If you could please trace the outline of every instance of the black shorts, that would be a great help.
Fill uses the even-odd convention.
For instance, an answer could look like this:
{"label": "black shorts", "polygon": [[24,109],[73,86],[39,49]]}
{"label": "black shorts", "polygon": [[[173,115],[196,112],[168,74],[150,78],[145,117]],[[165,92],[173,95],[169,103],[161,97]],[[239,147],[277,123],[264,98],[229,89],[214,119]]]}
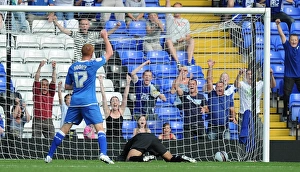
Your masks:
{"label": "black shorts", "polygon": [[159,155],[161,156],[167,152],[167,150],[166,148],[154,134],[148,133],[139,133],[134,137],[132,141],[133,143],[131,147],[131,149],[135,149],[139,151],[143,154],[147,151],[150,151],[155,152]]}

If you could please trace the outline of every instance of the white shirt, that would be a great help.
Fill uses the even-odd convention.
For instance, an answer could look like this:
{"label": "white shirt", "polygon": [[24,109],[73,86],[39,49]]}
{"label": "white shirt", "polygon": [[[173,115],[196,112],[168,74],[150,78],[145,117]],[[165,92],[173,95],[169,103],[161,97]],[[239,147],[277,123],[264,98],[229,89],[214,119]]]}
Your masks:
{"label": "white shirt", "polygon": [[166,23],[167,32],[168,38],[170,38],[174,44],[175,43],[176,43],[178,39],[187,37],[185,36],[189,34],[190,34],[190,24],[188,20],[183,18],[178,19],[176,18],[171,14],[167,14]]}

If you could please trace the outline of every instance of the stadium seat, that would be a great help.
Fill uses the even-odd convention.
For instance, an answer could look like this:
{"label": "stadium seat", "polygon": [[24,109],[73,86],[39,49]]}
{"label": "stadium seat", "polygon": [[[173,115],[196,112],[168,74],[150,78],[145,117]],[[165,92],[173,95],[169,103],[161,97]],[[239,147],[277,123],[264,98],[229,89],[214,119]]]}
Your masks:
{"label": "stadium seat", "polygon": [[292,18],[296,20],[300,19],[300,9],[298,7],[290,6],[283,6],[283,12],[284,12],[288,15],[292,17]]}
{"label": "stadium seat", "polygon": [[[290,31],[288,26],[287,23],[283,22],[280,23],[280,24],[284,34],[288,37],[289,37],[289,35]],[[279,35],[277,28],[277,26],[275,22],[271,22],[270,26],[271,32],[270,30],[271,34],[272,35]]]}
{"label": "stadium seat", "polygon": [[19,92],[25,92],[30,91],[31,93],[32,89],[34,80],[33,78],[17,78],[15,81],[15,90]]}
{"label": "stadium seat", "polygon": [[300,94],[298,93],[293,93],[290,95],[289,102],[289,109],[291,113],[291,119],[292,121],[296,121],[298,116],[299,116],[300,104]]}
{"label": "stadium seat", "polygon": [[[108,79],[103,79],[103,83],[104,91],[107,92],[114,92],[114,86],[112,80]],[[98,81],[96,81],[96,91],[100,92],[101,91],[100,82]]]}
{"label": "stadium seat", "polygon": [[257,34],[255,38],[257,38],[255,40],[256,44],[256,48],[263,49],[264,47],[264,35],[258,34]]}
{"label": "stadium seat", "polygon": [[300,35],[300,21],[296,21],[292,23],[291,26],[290,32],[291,34],[295,34]]}
{"label": "stadium seat", "polygon": [[23,35],[17,35],[16,38],[16,46],[17,50],[19,48],[32,48],[39,49],[40,47],[39,40],[38,42],[38,37],[36,35],[32,35],[27,34]]}
{"label": "stadium seat", "polygon": [[[184,65],[188,65],[188,55],[186,51],[176,51],[178,59],[180,62],[180,64]],[[193,65],[195,65],[195,61],[193,57],[191,63]]]}
{"label": "stadium seat", "polygon": [[133,136],[133,132],[134,130],[137,126],[137,122],[135,121],[127,120],[123,120],[122,129],[122,134],[124,139],[127,140],[132,138]]}
{"label": "stadium seat", "polygon": [[262,22],[257,21],[256,23],[255,21],[255,28],[256,34],[262,34],[263,36],[264,32],[264,26]]}
{"label": "stadium seat", "polygon": [[170,79],[171,78],[175,79],[176,78],[178,74],[177,73],[177,68],[176,64],[153,64],[151,65],[150,63],[149,67],[150,65],[150,70],[153,72],[154,76],[154,77],[159,78],[166,78]]}
{"label": "stadium seat", "polygon": [[164,64],[169,64],[170,62],[170,58],[169,54],[165,51],[148,51],[146,54],[146,60],[150,60],[152,62],[150,63],[159,64],[157,63]]}
{"label": "stadium seat", "polygon": [[79,31],[79,21],[75,19],[70,19],[72,20],[64,20],[64,25],[66,29],[73,31]]}
{"label": "stadium seat", "polygon": [[284,57],[282,57],[282,54],[280,52],[276,51],[270,50],[270,63],[277,63],[284,64]]}
{"label": "stadium seat", "polygon": [[6,34],[0,34],[0,47],[6,47],[7,42],[6,38]]}
{"label": "stadium seat", "polygon": [[[56,35],[61,35],[59,34],[65,35],[65,34],[61,32],[59,28],[56,26],[55,27]],[[64,22],[65,21],[61,20],[56,21],[58,22],[58,24],[64,27]]]}
{"label": "stadium seat", "polygon": [[[122,94],[119,92],[113,92],[109,91],[104,93],[106,93],[106,98],[108,106],[110,106],[110,99],[114,96],[118,97],[120,102],[120,106],[122,102]],[[102,107],[102,97],[101,92],[97,91],[99,92],[96,92],[96,96],[98,100],[100,106],[101,105]]]}
{"label": "stadium seat", "polygon": [[274,77],[276,78],[274,79],[279,78],[283,78],[284,76],[284,66],[283,64],[275,63],[271,63],[270,66],[272,68]]}
{"label": "stadium seat", "polygon": [[22,63],[23,61],[23,53],[22,55],[23,52],[17,49],[11,49],[11,62],[17,62]]}
{"label": "stadium seat", "polygon": [[133,36],[144,37],[146,34],[146,21],[132,21],[129,23],[128,30],[129,35]]}
{"label": "stadium seat", "polygon": [[176,94],[171,94],[169,91],[168,93],[164,93],[165,97],[166,97],[166,101],[163,101],[159,98],[157,98],[156,103],[156,107],[163,107],[163,106],[165,107],[174,106],[174,103],[176,98]]}
{"label": "stadium seat", "polygon": [[147,120],[148,127],[151,131],[151,133],[153,133],[157,136],[159,136],[163,131],[163,125],[162,121],[158,120]]}
{"label": "stadium seat", "polygon": [[0,62],[6,62],[7,60],[7,49],[5,48],[0,48]]}
{"label": "stadium seat", "polygon": [[[47,78],[51,78],[52,76],[53,69],[52,68],[52,64],[46,64],[41,68],[40,75],[41,79],[42,77]],[[33,77],[35,76],[37,70],[40,63],[27,63],[26,66],[28,66],[28,70],[32,70],[29,72],[31,72]]]}
{"label": "stadium seat", "polygon": [[137,50],[137,41],[131,37],[122,35],[119,35],[122,37],[115,37],[111,35],[110,37],[111,39],[111,43],[114,50],[118,51],[121,50],[119,51],[126,50]]}
{"label": "stadium seat", "polygon": [[132,116],[131,112],[129,108],[130,107],[126,107],[123,115],[123,120],[132,120],[133,119]]}
{"label": "stadium seat", "polygon": [[135,64],[141,64],[145,62],[144,55],[145,54],[141,51],[127,50],[119,50],[117,51],[121,60],[122,64],[122,65]]}
{"label": "stadium seat", "polygon": [[19,63],[12,63],[11,66],[11,76],[14,77],[20,77],[27,78],[32,77],[32,68],[30,71],[29,69],[26,65]]}
{"label": "stadium seat", "polygon": [[248,34],[252,34],[253,27],[254,27],[252,23],[253,22],[248,21],[244,21],[242,24],[242,33],[243,35]]}
{"label": "stadium seat", "polygon": [[238,140],[239,138],[239,136],[238,125],[232,122],[229,122],[228,124],[229,128],[228,126],[230,134],[230,139],[233,140]]}
{"label": "stadium seat", "polygon": [[[124,21],[119,21],[121,24],[117,30],[114,30],[116,31],[112,34],[125,34],[127,33],[126,24]],[[118,21],[113,21],[109,20],[111,21],[107,21],[105,25],[105,29],[108,31],[112,29],[117,25]]]}
{"label": "stadium seat", "polygon": [[106,77],[106,73],[104,68],[102,65],[97,71],[97,76],[102,75],[100,76]]}
{"label": "stadium seat", "polygon": [[184,132],[183,127],[183,122],[181,121],[169,121],[172,133],[174,133],[177,139],[182,139],[183,137],[183,130]]}
{"label": "stadium seat", "polygon": [[43,60],[47,61],[48,60],[46,55],[45,54],[43,50],[31,49],[26,49],[24,52],[24,63],[33,62],[33,63],[42,61]]}
{"label": "stadium seat", "polygon": [[64,40],[60,39],[58,36],[54,35],[52,36],[41,36],[40,39],[40,47],[41,49],[46,48],[51,48],[64,49],[65,47],[65,45]]}
{"label": "stadium seat", "polygon": [[181,121],[182,119],[182,115],[181,117],[180,110],[176,107],[157,107],[156,110],[157,114],[159,119],[163,121],[173,121],[171,120],[177,121]]}
{"label": "stadium seat", "polygon": [[49,20],[33,20],[32,25],[32,33],[48,33],[55,34],[55,27],[53,23],[48,21]]}
{"label": "stadium seat", "polygon": [[65,63],[58,63],[57,66],[57,78],[60,79],[65,78],[68,72],[69,66],[70,68],[71,64]]}
{"label": "stadium seat", "polygon": [[204,75],[201,67],[197,65],[193,65],[195,66],[187,66],[189,74],[190,73],[192,73],[194,79],[195,78],[204,78]]}
{"label": "stadium seat", "polygon": [[51,49],[49,50],[47,55],[48,55],[49,62],[54,61],[56,61],[58,63],[72,63],[72,59],[70,55],[67,50],[61,49]]}
{"label": "stadium seat", "polygon": [[200,91],[201,93],[206,82],[206,79],[204,78],[199,78],[195,79],[197,80],[197,85],[199,93]]}

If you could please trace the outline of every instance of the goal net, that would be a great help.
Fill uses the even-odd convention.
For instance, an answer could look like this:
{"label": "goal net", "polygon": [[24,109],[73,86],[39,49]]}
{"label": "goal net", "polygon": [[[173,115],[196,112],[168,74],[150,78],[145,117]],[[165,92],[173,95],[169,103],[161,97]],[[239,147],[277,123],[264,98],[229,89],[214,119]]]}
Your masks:
{"label": "goal net", "polygon": [[[268,120],[270,105],[268,92],[269,68],[268,59],[264,58],[269,46],[266,38],[270,34],[269,27],[268,9],[252,8],[193,8],[189,7],[175,8],[148,7],[142,8],[81,7],[77,8],[70,7],[66,9],[59,7],[17,6],[0,6],[2,19],[0,39],[1,97],[1,118],[3,122],[0,143],[0,158],[7,159],[41,159],[46,156],[55,133],[48,130],[48,125],[53,123],[55,132],[59,131],[62,121],[62,113],[58,91],[60,80],[64,84],[69,66],[81,57],[80,51],[82,43],[92,43],[95,47],[95,57],[105,54],[105,48],[99,37],[99,33],[103,28],[111,31],[117,24],[116,17],[121,13],[144,13],[145,20],[127,22],[119,20],[120,26],[108,36],[114,51],[113,57],[102,67],[97,72],[97,76],[102,75],[107,104],[111,108],[111,98],[117,96],[121,104],[127,84],[126,75],[131,73],[144,62],[151,60],[150,64],[144,65],[136,74],[139,79],[143,79],[143,72],[148,70],[152,71],[152,85],[166,97],[166,102],[159,98],[155,99],[148,98],[142,113],[136,103],[144,98],[137,90],[146,89],[144,85],[140,88],[131,81],[125,110],[122,115],[123,121],[113,119],[113,124],[107,124],[106,116],[104,111],[100,83],[96,79],[96,92],[104,121],[104,128],[113,132],[119,131],[119,135],[107,136],[108,148],[108,155],[115,161],[127,141],[133,137],[133,132],[137,125],[138,116],[143,113],[147,118],[147,126],[157,137],[164,132],[163,123],[170,123],[171,133],[177,137],[173,140],[163,139],[162,142],[172,154],[185,155],[192,157],[200,161],[215,161],[214,156],[217,151],[225,151],[228,155],[230,161],[268,161]],[[84,135],[85,121],[79,125],[74,126],[55,152],[54,159],[97,159],[99,155],[99,148],[96,139],[86,139]],[[54,93],[53,102],[38,102],[42,112],[47,107],[52,109],[52,116],[47,119],[38,117],[34,98],[33,84],[38,67],[43,60],[47,61],[41,69],[39,81],[44,78],[51,82],[53,76],[51,62],[56,61],[55,90],[49,90]],[[166,41],[173,38],[170,35],[171,24],[167,20],[167,14],[179,14],[190,22],[190,34],[194,44],[194,48],[188,48],[191,44],[183,44],[181,49],[175,50],[181,69],[171,53],[171,48],[166,45]],[[187,70],[187,77],[197,81],[197,92],[205,97],[209,111],[203,114],[198,113],[199,101],[194,98],[190,87],[186,87],[186,93],[182,96],[171,94],[173,82],[178,76],[183,77],[179,70]],[[227,95],[213,98],[205,89],[208,77],[207,73],[211,69],[208,64],[209,59],[215,62],[212,68],[212,78],[214,86],[219,80],[222,74],[228,74],[228,85],[232,87],[241,69],[248,69],[237,79],[239,88],[235,87],[232,93]],[[151,39],[147,34],[146,30],[148,19],[155,12],[163,28],[160,34],[153,36],[160,41],[161,49],[145,51],[144,43]],[[47,15],[52,12],[73,12],[74,18],[69,20],[65,19],[54,22],[39,18],[33,20],[28,17],[38,12]],[[89,21],[89,33],[94,35],[75,37],[84,26],[79,22],[88,16]],[[46,126],[39,126],[44,132],[39,136],[32,135],[35,130],[31,125],[39,119]],[[19,115],[16,111],[16,98],[20,98],[20,103],[24,104]],[[229,119],[230,107],[234,108],[236,123]],[[109,20],[104,22],[100,19],[106,13],[113,13]],[[240,108],[242,105],[241,98],[247,98],[247,109]],[[62,89],[62,98],[71,92]],[[157,93],[152,92],[145,96],[156,97]],[[242,82],[247,85],[247,94],[243,88]],[[189,117],[197,120],[192,122],[186,121]],[[218,126],[212,121],[222,121]],[[167,138],[172,135],[167,133],[163,136]],[[178,97],[182,103],[176,103]],[[229,105],[221,101],[234,103]],[[192,52],[192,59],[187,59]],[[252,77],[248,78],[248,71]],[[262,82],[266,87],[261,87]],[[221,16],[227,16],[226,20]]]}

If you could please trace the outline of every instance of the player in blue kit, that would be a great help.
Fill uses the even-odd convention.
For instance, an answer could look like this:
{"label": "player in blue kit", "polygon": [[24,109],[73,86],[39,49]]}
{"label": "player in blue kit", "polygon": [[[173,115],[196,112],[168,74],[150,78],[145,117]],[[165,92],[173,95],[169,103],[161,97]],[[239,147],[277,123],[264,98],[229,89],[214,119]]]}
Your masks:
{"label": "player in blue kit", "polygon": [[104,41],[106,50],[106,54],[99,58],[92,60],[94,49],[93,45],[89,44],[85,44],[82,48],[82,59],[72,64],[69,69],[66,77],[65,86],[65,90],[73,90],[71,102],[67,112],[65,120],[63,125],[60,130],[56,134],[53,140],[49,151],[45,161],[47,163],[51,162],[54,153],[56,149],[62,142],[65,136],[69,131],[73,124],[77,125],[81,123],[82,119],[84,119],[87,125],[94,124],[96,130],[98,134],[98,142],[100,149],[100,155],[99,159],[105,162],[111,164],[115,163],[107,156],[107,146],[106,135],[103,126],[103,121],[102,117],[96,96],[96,91],[95,87],[96,75],[98,69],[106,63],[113,54],[113,51],[110,43],[108,39],[108,35],[106,30],[101,30],[101,36]]}

